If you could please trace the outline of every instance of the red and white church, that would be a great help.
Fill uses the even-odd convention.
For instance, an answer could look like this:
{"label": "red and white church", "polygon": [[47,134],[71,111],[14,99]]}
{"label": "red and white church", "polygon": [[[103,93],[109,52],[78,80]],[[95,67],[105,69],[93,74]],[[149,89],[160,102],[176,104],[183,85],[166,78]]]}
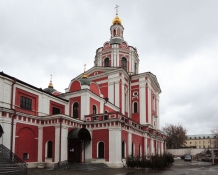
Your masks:
{"label": "red and white church", "polygon": [[159,129],[159,95],[161,92],[156,76],[150,72],[139,73],[139,57],[136,48],[131,46],[123,38],[124,28],[117,14],[110,28],[111,39],[103,44],[103,47],[97,48],[93,67],[71,80],[71,81],[63,94],[54,89],[54,88],[51,80],[47,89],[38,88],[4,73],[0,71],[0,123],[4,131],[0,144],[4,145],[27,162],[29,167],[36,167],[39,163],[43,163],[48,167],[57,162],[65,160],[70,160],[76,162],[88,162],[97,163],[102,162],[111,167],[122,167],[125,160],[128,156],[147,156],[164,153],[165,148],[164,144],[165,136]]}

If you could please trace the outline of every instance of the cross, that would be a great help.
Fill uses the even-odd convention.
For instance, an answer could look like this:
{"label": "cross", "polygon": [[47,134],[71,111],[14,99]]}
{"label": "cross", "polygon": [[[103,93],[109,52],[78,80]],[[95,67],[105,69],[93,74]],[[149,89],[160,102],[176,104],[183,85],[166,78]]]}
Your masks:
{"label": "cross", "polygon": [[52,83],[52,73],[50,76],[50,80]]}
{"label": "cross", "polygon": [[84,64],[84,73],[86,70],[86,64]]}
{"label": "cross", "polygon": [[118,15],[118,7],[120,6],[116,5],[115,9],[116,7],[116,15]]}

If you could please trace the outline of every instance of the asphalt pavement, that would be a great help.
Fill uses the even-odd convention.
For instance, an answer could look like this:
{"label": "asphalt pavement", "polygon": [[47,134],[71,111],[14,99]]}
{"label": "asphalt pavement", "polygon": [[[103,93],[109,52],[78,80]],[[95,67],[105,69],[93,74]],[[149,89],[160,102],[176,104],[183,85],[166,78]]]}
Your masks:
{"label": "asphalt pavement", "polygon": [[97,170],[89,171],[76,171],[71,169],[60,171],[55,171],[51,170],[34,168],[35,169],[28,169],[28,175],[146,175],[176,175],[218,175],[218,165],[213,165],[212,166],[210,162],[186,162],[180,159],[176,159],[174,162],[173,166],[164,170],[145,170],[139,169],[119,168],[106,168]]}

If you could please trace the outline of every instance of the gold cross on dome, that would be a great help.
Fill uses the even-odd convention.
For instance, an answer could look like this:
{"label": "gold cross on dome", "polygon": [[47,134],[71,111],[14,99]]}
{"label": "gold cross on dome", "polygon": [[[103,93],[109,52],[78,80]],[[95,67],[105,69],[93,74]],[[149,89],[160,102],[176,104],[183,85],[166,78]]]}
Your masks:
{"label": "gold cross on dome", "polygon": [[120,6],[116,5],[115,9],[116,7],[116,15],[118,15],[118,7]]}
{"label": "gold cross on dome", "polygon": [[52,73],[50,76],[50,80],[52,83]]}

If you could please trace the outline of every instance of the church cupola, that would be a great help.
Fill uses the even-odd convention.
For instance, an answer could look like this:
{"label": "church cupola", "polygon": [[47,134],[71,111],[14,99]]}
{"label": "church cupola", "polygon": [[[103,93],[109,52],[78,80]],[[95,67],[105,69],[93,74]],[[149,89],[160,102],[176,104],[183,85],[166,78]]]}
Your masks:
{"label": "church cupola", "polygon": [[88,77],[86,73],[86,63],[84,66],[84,72],[81,79],[79,80],[81,84],[82,89],[88,88],[88,90],[91,82],[91,81]]}
{"label": "church cupola", "polygon": [[50,82],[47,89],[46,87],[44,90],[44,91],[49,93],[52,94],[53,94],[54,91],[55,93],[56,89],[54,89],[52,81],[52,75],[50,75]]}
{"label": "church cupola", "polygon": [[112,25],[110,29],[111,33],[110,45],[111,44],[120,44],[122,43],[124,38],[123,37],[124,26],[123,28],[122,23],[121,19],[118,16],[118,8],[119,6],[114,7],[116,8],[116,16],[112,22]]}

